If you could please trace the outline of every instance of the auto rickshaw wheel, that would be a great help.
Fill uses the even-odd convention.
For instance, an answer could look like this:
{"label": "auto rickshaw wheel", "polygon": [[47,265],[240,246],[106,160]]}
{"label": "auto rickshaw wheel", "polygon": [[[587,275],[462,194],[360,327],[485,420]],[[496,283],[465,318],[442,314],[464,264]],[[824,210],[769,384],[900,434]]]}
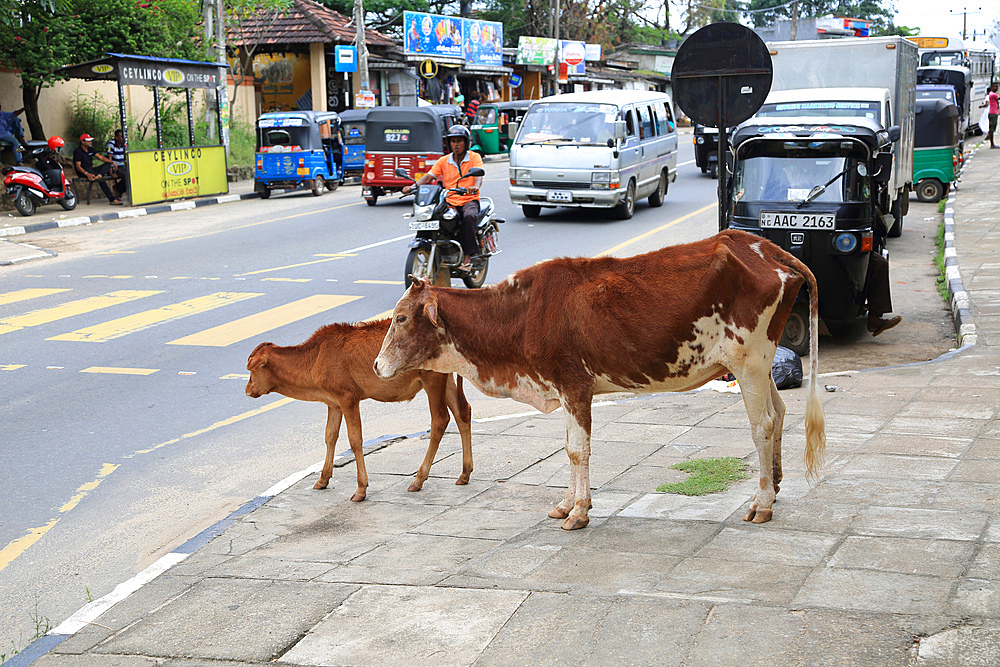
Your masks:
{"label": "auto rickshaw wheel", "polygon": [[313,195],[317,197],[321,196],[324,192],[326,188],[325,184],[325,180],[322,175],[317,174],[315,178],[312,181],[312,185],[311,190]]}
{"label": "auto rickshaw wheel", "polygon": [[271,195],[271,189],[267,187],[265,187],[259,191],[261,199],[268,199]]}
{"label": "auto rickshaw wheel", "polygon": [[779,344],[794,351],[801,357],[809,356],[809,309],[806,303],[796,303],[793,308],[785,325]]}
{"label": "auto rickshaw wheel", "polygon": [[718,179],[719,175],[718,168],[718,161],[711,163],[709,167],[709,171],[711,179]]}
{"label": "auto rickshaw wheel", "polygon": [[668,187],[667,172],[662,170],[656,190],[648,196],[648,202],[651,207],[659,207],[663,205]]}
{"label": "auto rickshaw wheel", "polygon": [[614,207],[614,213],[617,218],[625,220],[629,219],[634,215],[635,199],[635,182],[630,180],[624,198]]}
{"label": "auto rickshaw wheel", "polygon": [[539,217],[541,210],[541,206],[537,205],[529,204],[522,204],[521,206],[524,217],[531,219]]}
{"label": "auto rickshaw wheel", "polygon": [[488,269],[489,258],[487,257],[480,262],[474,262],[472,270],[466,275],[462,277],[463,282],[467,288],[474,289],[482,287],[485,282]]}
{"label": "auto rickshaw wheel", "polygon": [[404,278],[405,287],[408,288],[412,282],[411,276],[415,278],[433,280],[435,272],[429,263],[430,257],[430,250],[425,247],[417,247],[410,250],[407,257]]}
{"label": "auto rickshaw wheel", "polygon": [[326,186],[327,190],[332,192],[336,190],[340,184],[340,182],[335,180],[326,180]]}
{"label": "auto rickshaw wheel", "polygon": [[922,202],[928,202],[933,203],[939,201],[944,194],[944,187],[940,182],[935,179],[924,179],[916,184],[916,192],[918,200]]}

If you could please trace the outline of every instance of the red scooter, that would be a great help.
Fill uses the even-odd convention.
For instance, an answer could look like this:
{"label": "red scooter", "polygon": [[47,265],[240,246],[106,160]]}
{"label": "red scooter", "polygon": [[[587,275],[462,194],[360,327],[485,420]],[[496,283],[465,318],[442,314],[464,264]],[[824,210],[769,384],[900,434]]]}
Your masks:
{"label": "red scooter", "polygon": [[72,210],[76,207],[78,199],[55,154],[65,143],[59,136],[52,136],[46,144],[32,146],[30,142],[27,148],[28,155],[35,160],[35,166],[6,166],[0,171],[7,194],[20,214],[29,217],[35,213],[37,206],[52,203],[58,203],[66,210]]}

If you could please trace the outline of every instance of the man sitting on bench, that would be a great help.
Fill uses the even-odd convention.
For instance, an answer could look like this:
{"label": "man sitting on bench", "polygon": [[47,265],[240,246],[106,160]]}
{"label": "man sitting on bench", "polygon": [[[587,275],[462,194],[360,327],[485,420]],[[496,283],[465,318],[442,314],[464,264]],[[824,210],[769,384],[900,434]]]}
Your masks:
{"label": "man sitting on bench", "polygon": [[[108,185],[106,178],[116,182],[121,179],[114,161],[96,152],[93,148],[93,137],[87,133],[80,136],[80,145],[74,152],[74,164],[77,174],[82,178],[92,181],[100,179],[99,184],[102,190],[112,205],[123,205],[121,199],[116,196]],[[95,169],[93,162],[95,157],[103,163]]]}

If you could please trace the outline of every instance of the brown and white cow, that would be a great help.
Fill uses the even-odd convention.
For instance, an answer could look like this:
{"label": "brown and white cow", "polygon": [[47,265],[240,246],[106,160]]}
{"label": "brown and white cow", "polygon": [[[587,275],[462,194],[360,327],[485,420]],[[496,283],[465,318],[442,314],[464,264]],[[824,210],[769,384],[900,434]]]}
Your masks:
{"label": "brown and white cow", "polygon": [[419,491],[427,478],[441,439],[449,422],[449,409],[453,414],[461,436],[463,455],[463,470],[456,483],[467,484],[473,467],[471,444],[471,408],[462,389],[462,379],[446,374],[417,370],[402,373],[388,382],[373,374],[373,361],[389,328],[389,319],[355,324],[333,324],[322,327],[300,345],[280,347],[269,342],[259,344],[249,356],[247,366],[251,374],[244,393],[254,398],[273,392],[298,400],[323,402],[329,407],[325,433],[326,457],[316,489],[326,488],[332,475],[336,444],[342,419],[346,421],[349,441],[354,454],[357,473],[357,490],[350,500],[358,502],[365,499],[369,480],[364,463],[362,426],[359,403],[367,398],[386,403],[409,401],[422,389],[426,392],[431,414],[431,429],[428,450],[408,491]]}
{"label": "brown and white cow", "polygon": [[816,279],[804,264],[766,239],[731,229],[708,239],[627,258],[558,258],[518,271],[499,284],[479,290],[441,288],[416,281],[396,304],[390,328],[375,363],[375,373],[385,379],[415,368],[460,373],[488,395],[513,398],[548,413],[561,406],[566,413],[571,479],[565,498],[548,514],[569,530],[587,526],[590,501],[589,466],[592,398],[595,394],[621,391],[642,392],[687,391],[698,387],[730,370],[739,382],[760,464],[759,489],[744,519],[757,523],[769,521],[781,476],[781,439],[785,407],[772,379],[771,368],[778,341],[800,287],[805,283],[810,293],[810,383],[806,411],[806,463],[808,476],[815,475],[825,448],[824,417],[816,389],[818,310]]}

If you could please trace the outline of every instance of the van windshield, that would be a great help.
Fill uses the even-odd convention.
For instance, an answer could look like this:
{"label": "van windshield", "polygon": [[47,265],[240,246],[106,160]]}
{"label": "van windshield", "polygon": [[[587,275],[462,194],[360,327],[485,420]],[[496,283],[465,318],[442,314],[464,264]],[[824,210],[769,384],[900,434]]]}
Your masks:
{"label": "van windshield", "polygon": [[939,51],[923,52],[920,57],[920,66],[965,66],[965,55],[960,51],[945,52]]}
{"label": "van windshield", "polygon": [[614,122],[619,111],[615,105],[553,102],[552,103],[534,103],[523,119],[517,139],[518,144],[548,144],[607,145],[614,135]]}
{"label": "van windshield", "polygon": [[802,102],[774,103],[765,103],[755,115],[757,117],[809,117],[813,116],[832,117],[853,117],[868,118],[882,123],[878,103],[873,101],[804,101]]}
{"label": "van windshield", "polygon": [[747,151],[737,163],[734,175],[734,201],[802,202],[814,187],[823,186],[832,181],[815,201],[820,202],[863,202],[868,200],[868,180],[858,173],[857,166],[865,159],[861,151],[844,146],[844,142],[812,142],[800,144],[796,142],[760,142]]}

